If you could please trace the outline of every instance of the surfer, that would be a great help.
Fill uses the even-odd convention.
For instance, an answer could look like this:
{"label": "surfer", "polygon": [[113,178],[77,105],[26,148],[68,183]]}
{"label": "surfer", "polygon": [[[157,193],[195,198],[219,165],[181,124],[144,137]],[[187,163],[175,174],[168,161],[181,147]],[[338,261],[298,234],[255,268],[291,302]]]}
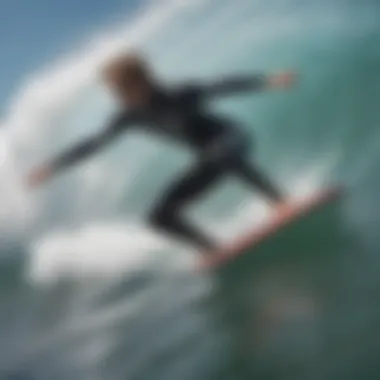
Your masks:
{"label": "surfer", "polygon": [[233,175],[243,180],[263,195],[277,210],[286,207],[286,200],[282,193],[248,157],[251,144],[250,138],[234,123],[211,113],[207,107],[207,102],[218,97],[247,92],[289,87],[294,81],[294,74],[290,72],[277,73],[269,75],[252,75],[227,78],[208,83],[202,82],[195,82],[173,86],[168,86],[160,82],[145,59],[138,54],[126,53],[113,58],[102,68],[101,77],[108,88],[121,104],[121,110],[103,131],[80,143],[50,162],[35,169],[28,176],[29,186],[37,186],[63,170],[96,152],[131,128],[137,127],[164,136],[188,146],[196,152],[197,160],[190,170],[185,172],[171,184],[154,206],[148,218],[151,225],[158,230],[208,250],[216,248],[216,243],[209,236],[186,220],[183,215],[184,208],[214,186],[223,176]]}

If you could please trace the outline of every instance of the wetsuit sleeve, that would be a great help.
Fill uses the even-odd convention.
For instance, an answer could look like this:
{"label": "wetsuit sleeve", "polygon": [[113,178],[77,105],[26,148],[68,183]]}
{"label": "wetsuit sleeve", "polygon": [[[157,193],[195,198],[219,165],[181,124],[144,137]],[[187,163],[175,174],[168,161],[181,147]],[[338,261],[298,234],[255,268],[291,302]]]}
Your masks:
{"label": "wetsuit sleeve", "polygon": [[209,96],[215,96],[232,95],[238,93],[244,92],[259,91],[264,89],[267,84],[267,80],[265,75],[254,75],[252,76],[241,76],[226,78],[217,81],[212,83],[205,83],[198,86],[198,88],[200,95]]}
{"label": "wetsuit sleeve", "polygon": [[129,127],[134,120],[132,115],[121,114],[114,118],[110,123],[107,128],[90,138],[84,141],[79,143],[69,150],[60,155],[52,161],[50,166],[52,167],[54,171],[59,171],[80,161],[86,158],[99,150],[113,140],[118,135]]}

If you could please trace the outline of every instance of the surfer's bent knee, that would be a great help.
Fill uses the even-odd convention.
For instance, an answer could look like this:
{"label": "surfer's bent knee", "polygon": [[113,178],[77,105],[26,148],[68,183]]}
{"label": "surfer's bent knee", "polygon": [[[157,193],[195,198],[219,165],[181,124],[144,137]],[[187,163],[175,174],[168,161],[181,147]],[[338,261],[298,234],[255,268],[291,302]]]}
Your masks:
{"label": "surfer's bent knee", "polygon": [[176,217],[176,212],[177,212],[175,208],[166,205],[162,206],[156,207],[150,213],[148,217],[148,223],[157,228],[163,227],[167,227],[167,226],[172,224]]}

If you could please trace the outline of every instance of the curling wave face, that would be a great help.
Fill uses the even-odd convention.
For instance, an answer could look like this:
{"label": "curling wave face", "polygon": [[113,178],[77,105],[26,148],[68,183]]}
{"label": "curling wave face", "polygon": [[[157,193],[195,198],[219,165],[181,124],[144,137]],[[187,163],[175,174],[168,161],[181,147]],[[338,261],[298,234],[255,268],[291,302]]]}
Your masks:
{"label": "curling wave face", "polygon": [[[380,185],[377,167],[380,117],[377,107],[380,86],[377,65],[379,57],[378,4],[366,0],[359,5],[327,1],[307,2],[300,6],[294,1],[242,1],[212,0],[151,2],[127,23],[99,34],[84,50],[62,57],[49,69],[32,75],[12,102],[0,132],[1,185],[0,229],[1,233],[0,290],[3,299],[0,309],[0,372],[22,379],[161,379],[243,378],[248,374],[275,374],[277,379],[349,379],[350,374],[379,372],[371,350],[375,343],[378,314],[369,295],[378,285],[377,195]],[[255,157],[294,196],[305,194],[327,183],[339,181],[347,185],[351,192],[337,211],[294,233],[294,238],[272,249],[289,259],[283,261],[274,258],[257,272],[254,283],[240,285],[239,292],[252,294],[253,320],[240,324],[229,317],[236,307],[235,297],[212,278],[190,274],[194,256],[183,247],[175,245],[145,228],[142,219],[154,195],[192,158],[190,153],[135,134],[53,182],[43,191],[31,194],[23,190],[23,174],[34,164],[46,159],[80,138],[101,128],[115,106],[95,77],[98,68],[108,55],[136,44],[147,50],[163,77],[173,81],[190,77],[206,78],[228,73],[295,68],[300,72],[300,85],[290,92],[227,100],[212,106],[237,118],[257,138]],[[264,204],[232,181],[225,184],[194,211],[194,217],[225,241],[268,215]],[[367,357],[364,365],[353,360],[360,355]],[[362,342],[345,349],[346,340]]]}

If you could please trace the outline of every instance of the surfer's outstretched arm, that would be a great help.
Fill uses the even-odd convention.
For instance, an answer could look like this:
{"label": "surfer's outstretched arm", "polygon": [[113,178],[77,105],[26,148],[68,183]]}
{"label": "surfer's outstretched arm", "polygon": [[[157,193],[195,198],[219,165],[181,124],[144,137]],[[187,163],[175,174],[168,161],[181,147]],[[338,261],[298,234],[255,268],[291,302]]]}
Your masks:
{"label": "surfer's outstretched arm", "polygon": [[79,143],[72,148],[57,157],[50,162],[37,168],[36,170],[32,171],[28,177],[28,181],[29,185],[34,186],[38,185],[47,180],[62,170],[67,168],[83,160],[98,151],[109,143],[130,124],[130,118],[124,115],[123,116],[119,116],[113,121],[110,124],[107,128],[90,138],[84,141]]}
{"label": "surfer's outstretched arm", "polygon": [[258,91],[274,88],[285,88],[291,86],[295,80],[295,74],[292,72],[282,72],[280,73],[265,75],[261,75],[241,76],[226,78],[212,83],[200,85],[200,89],[203,94],[211,96],[228,95],[236,93]]}

